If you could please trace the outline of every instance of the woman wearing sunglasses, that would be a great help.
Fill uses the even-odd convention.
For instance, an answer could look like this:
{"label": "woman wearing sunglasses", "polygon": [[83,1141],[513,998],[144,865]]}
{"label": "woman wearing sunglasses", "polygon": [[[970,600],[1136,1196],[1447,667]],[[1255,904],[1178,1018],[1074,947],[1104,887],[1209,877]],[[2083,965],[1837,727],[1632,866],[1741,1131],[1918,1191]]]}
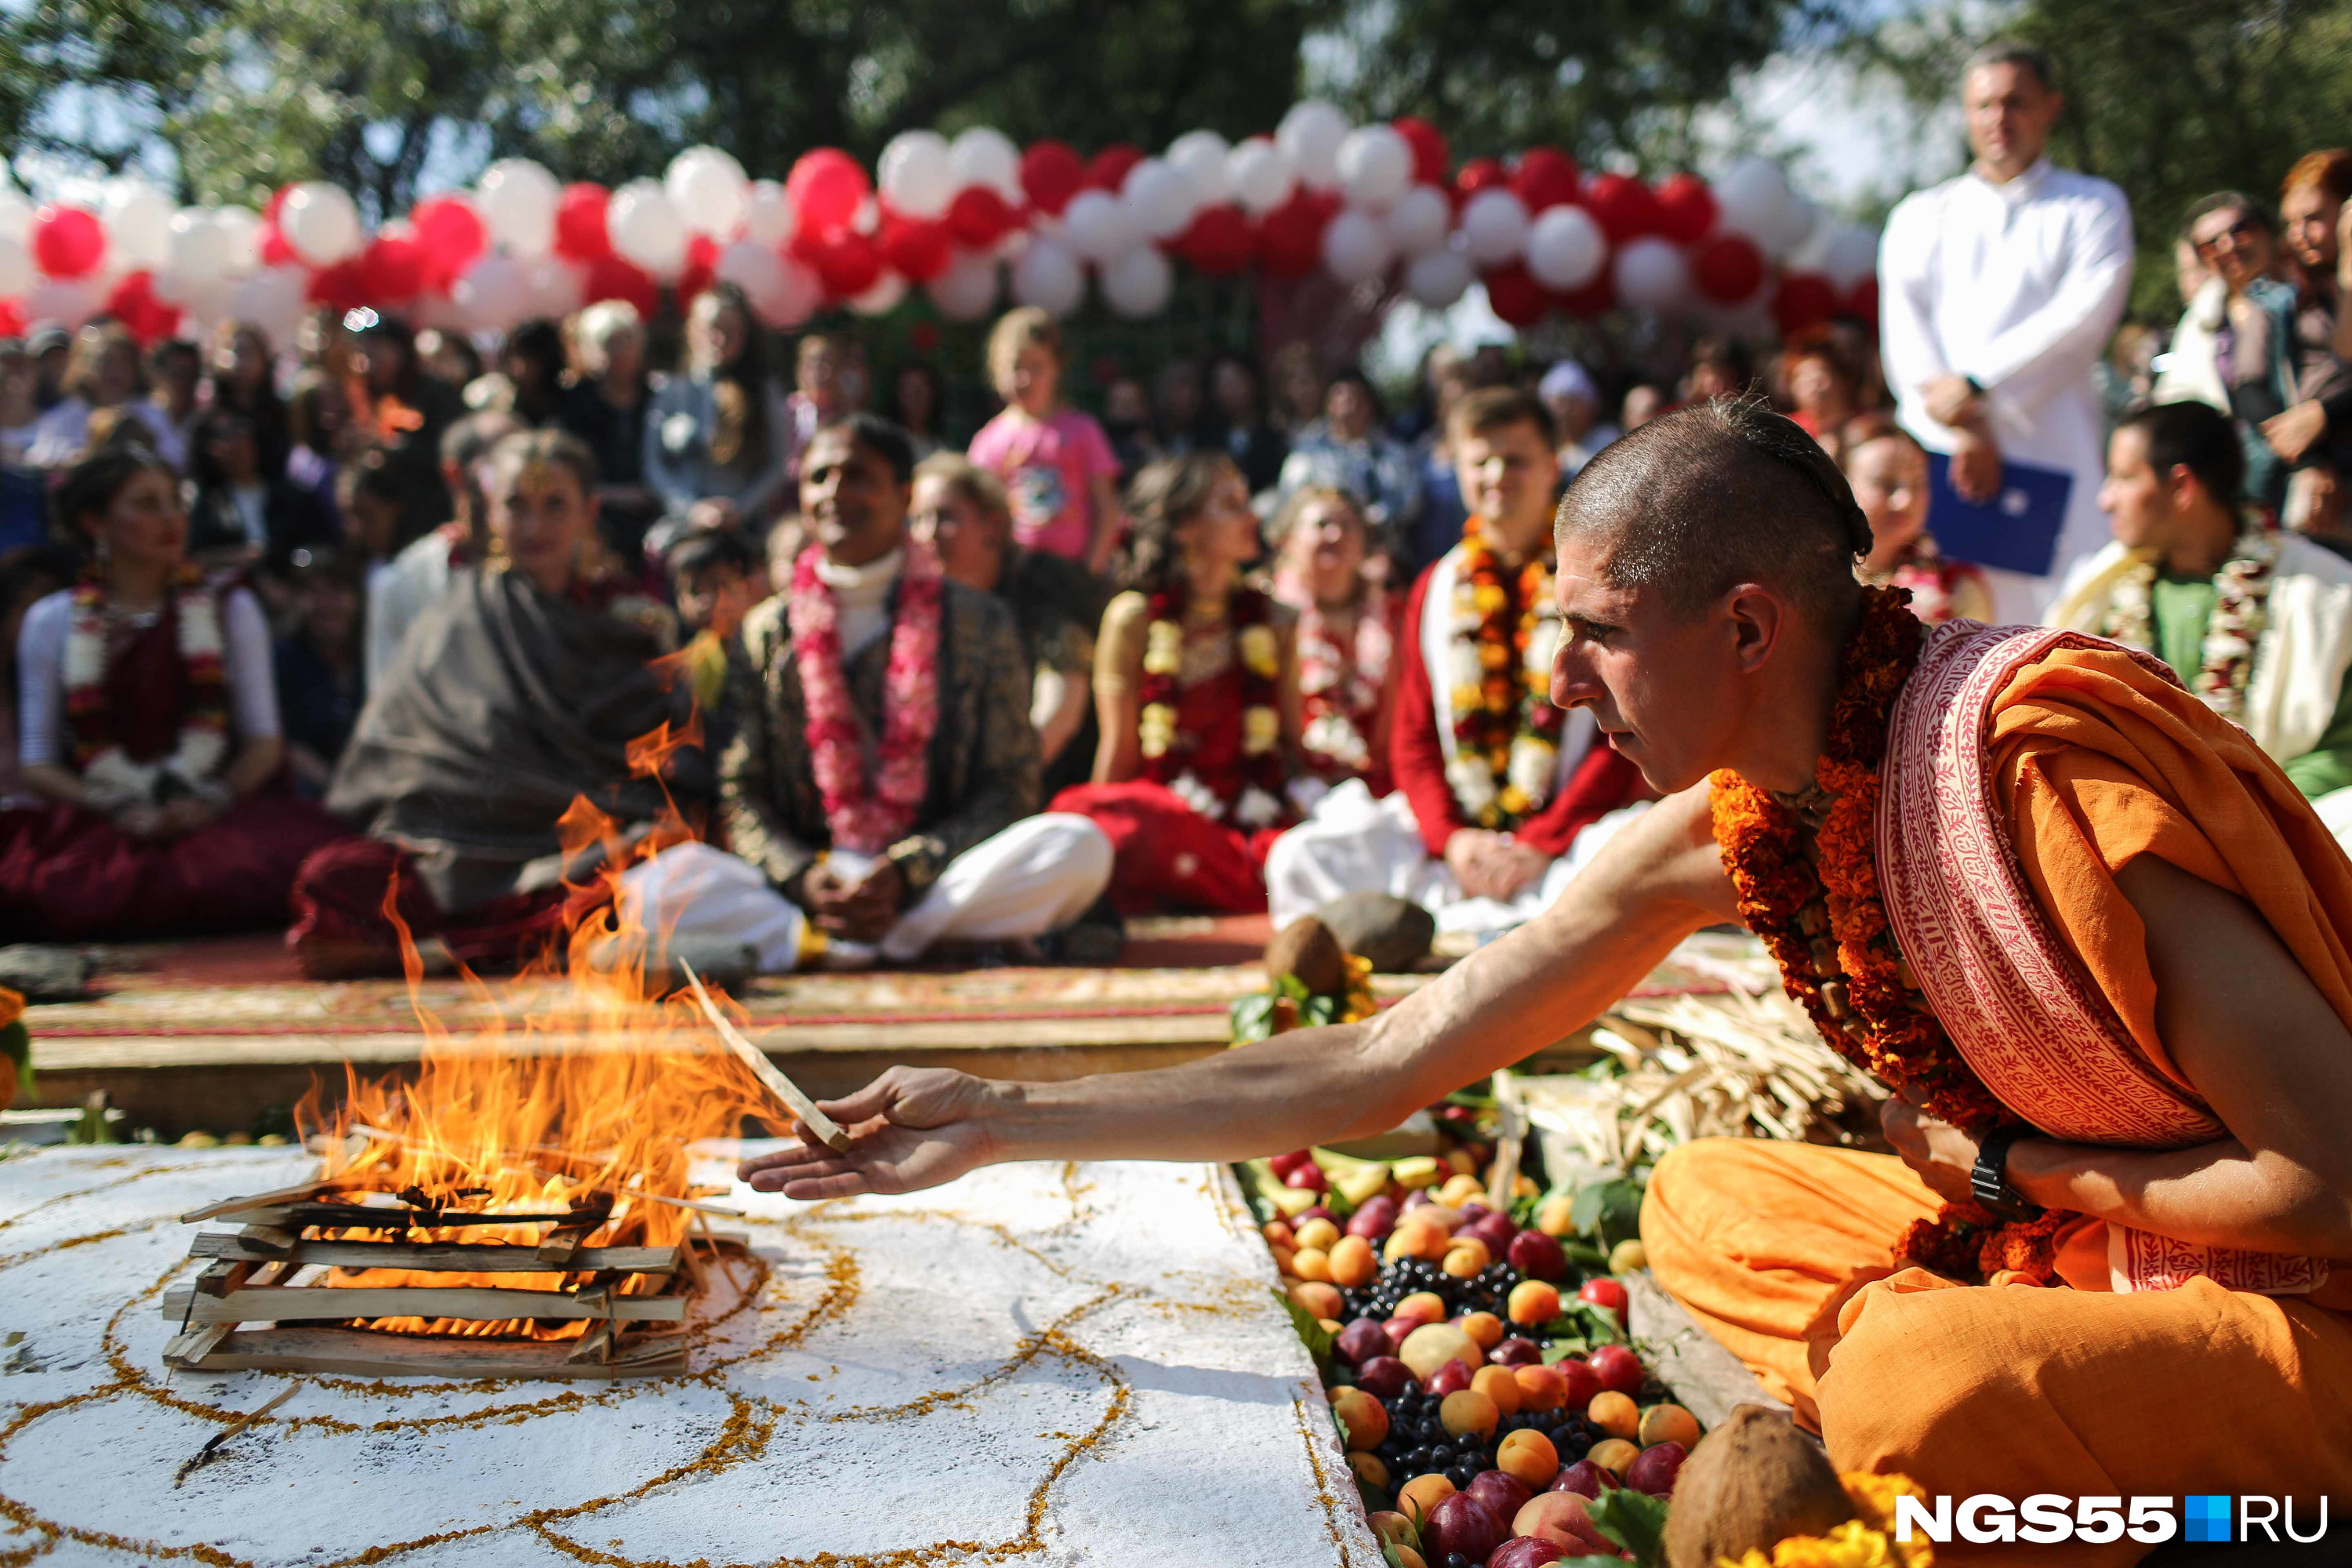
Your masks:
{"label": "woman wearing sunglasses", "polygon": [[2287,468],[2263,437],[2263,425],[2295,403],[2294,289],[2272,276],[2278,251],[2270,216],[2251,197],[2232,191],[2204,197],[2190,208],[2184,236],[2211,274],[2191,300],[2177,329],[2170,353],[2152,395],[2157,404],[2185,400],[2203,402],[2231,416],[2247,454],[2247,499],[2275,510],[2283,500]]}

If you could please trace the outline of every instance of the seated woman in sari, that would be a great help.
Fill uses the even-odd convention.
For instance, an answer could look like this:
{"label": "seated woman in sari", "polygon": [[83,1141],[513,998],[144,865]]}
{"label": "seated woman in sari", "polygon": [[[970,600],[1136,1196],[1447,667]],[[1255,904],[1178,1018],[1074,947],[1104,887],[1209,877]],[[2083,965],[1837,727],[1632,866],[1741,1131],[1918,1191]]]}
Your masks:
{"label": "seated woman in sari", "polygon": [[625,838],[666,818],[670,805],[697,813],[711,797],[709,773],[698,747],[666,751],[654,772],[633,766],[630,743],[688,721],[688,692],[652,664],[675,645],[675,621],[666,607],[630,590],[635,577],[602,547],[595,525],[595,459],[577,437],[551,429],[510,435],[493,448],[481,472],[491,544],[483,570],[460,577],[416,620],[383,682],[373,689],[326,799],[328,808],[368,835],[317,855],[300,869],[289,942],[306,972],[319,977],[400,971],[402,926],[428,960],[500,967],[531,957],[605,896],[583,862],[565,863],[557,824],[578,798],[615,820]]}
{"label": "seated woman in sari", "polygon": [[96,561],[78,586],[43,597],[25,614],[17,642],[19,787],[47,803],[42,811],[10,813],[0,844],[0,941],[119,939],[244,929],[283,922],[295,871],[308,854],[346,832],[332,817],[286,792],[280,777],[283,750],[266,622],[250,591],[213,585],[187,560],[189,523],[175,475],[151,453],[125,448],[79,464],[58,490],[55,512],[68,529],[90,541]]}
{"label": "seated woman in sari", "polygon": [[1137,479],[1129,500],[1132,529],[1114,568],[1120,591],[1106,609],[1093,674],[1101,735],[1092,783],[1063,790],[1048,810],[1087,815],[1110,837],[1117,853],[1110,898],[1123,915],[1178,908],[1248,914],[1265,910],[1265,856],[1277,832],[1293,818],[1288,797],[1299,729],[1299,702],[1289,617],[1242,578],[1261,545],[1243,472],[1223,453],[1196,453],[1151,464]]}

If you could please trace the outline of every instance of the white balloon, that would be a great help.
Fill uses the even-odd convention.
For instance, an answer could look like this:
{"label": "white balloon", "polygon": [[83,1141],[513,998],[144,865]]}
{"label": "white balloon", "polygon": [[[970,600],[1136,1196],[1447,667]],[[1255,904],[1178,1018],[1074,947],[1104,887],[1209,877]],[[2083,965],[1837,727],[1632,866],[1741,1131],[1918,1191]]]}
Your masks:
{"label": "white balloon", "polygon": [[1325,228],[1322,237],[1322,258],[1326,269],[1341,282],[1352,285],[1380,277],[1391,258],[1391,241],[1379,219],[1351,207],[1336,216]]}
{"label": "white balloon", "polygon": [[168,260],[174,206],[163,192],[144,181],[125,176],[109,183],[105,213],[109,258],[126,271],[159,269]]}
{"label": "white balloon", "polygon": [[33,287],[38,276],[26,247],[13,237],[0,235],[0,297],[11,297],[22,294]]}
{"label": "white balloon", "polygon": [[1506,190],[1486,189],[1473,196],[1462,210],[1461,226],[1469,258],[1480,268],[1503,265],[1520,257],[1528,232],[1529,221],[1527,208],[1517,195]]}
{"label": "white balloon", "polygon": [[1181,234],[1190,224],[1200,202],[1196,190],[1181,174],[1162,160],[1147,158],[1135,164],[1125,177],[1120,196],[1137,230],[1152,240],[1167,240]]}
{"label": "white balloon", "polygon": [[102,274],[80,278],[41,278],[21,296],[20,309],[28,322],[49,321],[75,328],[101,312],[112,281]]}
{"label": "white balloon", "polygon": [[797,212],[784,186],[779,182],[761,179],[751,185],[743,228],[746,237],[762,245],[780,247],[790,242],[797,230]]}
{"label": "white balloon", "polygon": [[1119,198],[1091,188],[1074,196],[1065,209],[1062,219],[1064,236],[1070,249],[1087,260],[1104,264],[1129,251],[1143,237],[1135,230],[1129,208]]}
{"label": "white balloon", "polygon": [[299,265],[286,264],[262,269],[237,284],[229,293],[223,310],[225,318],[255,323],[276,342],[289,342],[299,327],[307,291],[307,270]]}
{"label": "white balloon", "polygon": [[200,282],[180,281],[164,273],[156,279],[157,297],[180,307],[187,318],[201,328],[215,323],[226,317],[227,301],[239,283],[226,278],[215,278]]}
{"label": "white balloon", "polygon": [[1349,132],[1339,148],[1336,161],[1339,182],[1351,205],[1371,210],[1382,210],[1396,202],[1412,186],[1414,164],[1412,148],[1402,134],[1387,124],[1368,124]]}
{"label": "white balloon", "polygon": [[1688,302],[1691,279],[1680,248],[1661,238],[1647,237],[1630,241],[1616,255],[1613,275],[1617,297],[1633,308],[1661,311],[1675,310]]}
{"label": "white balloon", "polygon": [[732,241],[721,248],[712,269],[715,280],[733,283],[756,301],[761,295],[779,290],[782,286],[782,257],[774,249],[746,237]]}
{"label": "white balloon", "polygon": [[960,186],[946,138],[928,129],[901,132],[887,144],[877,165],[877,184],[881,195],[898,213],[918,219],[933,220],[945,214]]}
{"label": "white balloon", "polygon": [[[1805,247],[1815,235],[1826,227],[1822,209],[1806,198],[1792,194],[1783,205],[1773,231],[1766,239],[1764,246],[1767,255],[1776,259],[1785,259]],[[1825,249],[1828,237],[1825,234],[1822,238]]]}
{"label": "white balloon", "polygon": [[856,313],[870,317],[878,317],[888,313],[903,300],[908,290],[908,285],[903,276],[894,272],[886,272],[866,291],[849,300],[850,309]]}
{"label": "white balloon", "polygon": [[1227,157],[1225,174],[1234,199],[1249,214],[1258,216],[1287,202],[1296,188],[1297,177],[1288,155],[1275,142],[1265,137],[1252,137],[1236,145]]}
{"label": "white balloon", "polygon": [[607,228],[615,251],[661,281],[672,281],[683,268],[689,237],[684,221],[661,183],[642,177],[627,183],[613,193],[608,208]]}
{"label": "white balloon", "polygon": [[330,267],[351,258],[362,247],[364,237],[356,206],[348,194],[330,183],[312,181],[293,185],[279,206],[278,224],[282,236],[299,257],[315,268]]}
{"label": "white balloon", "polygon": [[475,205],[490,239],[518,256],[529,258],[545,256],[553,247],[561,189],[551,174],[540,164],[525,158],[500,159],[486,168],[476,187]]}
{"label": "white balloon", "polygon": [[0,237],[7,237],[22,243],[27,240],[37,210],[33,203],[19,192],[11,189],[0,192]]}
{"label": "white balloon", "polygon": [[231,272],[236,242],[228,226],[222,225],[213,214],[202,208],[187,207],[175,214],[168,226],[166,257],[163,275],[191,285],[206,284]]}
{"label": "white balloon", "polygon": [[771,298],[752,300],[753,310],[772,327],[788,329],[799,326],[810,317],[823,302],[825,292],[821,279],[810,268],[788,257],[782,259],[779,289]]}
{"label": "white balloon", "polygon": [[451,286],[449,295],[473,330],[501,331],[509,330],[529,315],[532,300],[529,265],[518,258],[492,249],[475,258]]}
{"label": "white balloon", "polygon": [[1167,258],[1152,246],[1139,246],[1100,270],[1099,284],[1104,300],[1116,313],[1133,320],[1154,316],[1165,308],[1172,293],[1174,279],[1173,268]]}
{"label": "white balloon", "polygon": [[1051,315],[1063,316],[1076,309],[1084,296],[1085,279],[1080,265],[1069,248],[1051,238],[1038,237],[1027,246],[1012,268],[1012,294],[1017,302],[1044,309]]}
{"label": "white balloon", "polygon": [[959,250],[948,268],[926,286],[927,292],[942,314],[951,321],[969,321],[980,319],[993,310],[999,292],[999,265],[993,255]]}
{"label": "white balloon", "polygon": [[1227,166],[1232,149],[1223,138],[1212,131],[1197,130],[1178,137],[1168,148],[1164,160],[1192,184],[1199,205],[1217,205],[1233,198]]}
{"label": "white balloon", "polygon": [[1280,122],[1276,134],[1276,142],[1287,157],[1298,178],[1312,188],[1329,189],[1339,184],[1338,155],[1350,126],[1344,113],[1328,102],[1309,99],[1294,105]]}
{"label": "white balloon", "polygon": [[665,172],[664,187],[689,230],[722,240],[730,237],[742,226],[749,193],[749,181],[739,161],[721,149],[704,145],[687,149],[673,159]]}
{"label": "white balloon", "polygon": [[1879,237],[1868,227],[1847,223],[1823,226],[1829,235],[1820,269],[1838,289],[1844,292],[1876,272]]}
{"label": "white balloon", "polygon": [[211,210],[211,221],[224,237],[227,249],[227,272],[234,274],[248,273],[259,266],[258,243],[262,221],[258,214],[247,207],[229,205]]}
{"label": "white balloon", "polygon": [[1460,299],[1476,276],[1467,255],[1451,248],[1442,248],[1416,258],[1407,268],[1404,279],[1405,289],[1418,303],[1433,308],[1445,308]]}
{"label": "white balloon", "polygon": [[1596,222],[1580,207],[1570,204],[1550,207],[1538,216],[1528,231],[1524,247],[1528,272],[1549,288],[1565,292],[1584,288],[1599,276],[1608,258],[1608,241]]}
{"label": "white balloon", "polygon": [[950,146],[950,160],[957,188],[973,184],[990,184],[1012,205],[1018,205],[1026,199],[1019,179],[1020,153],[1016,145],[1001,132],[985,126],[970,128],[960,133]]}
{"label": "white balloon", "polygon": [[1417,184],[1409,189],[1388,211],[1383,223],[1393,247],[1400,255],[1413,258],[1444,247],[1452,219],[1452,206],[1445,195],[1433,185]]}
{"label": "white balloon", "polygon": [[1744,236],[1766,249],[1785,221],[1784,209],[1793,197],[1780,164],[1758,155],[1738,159],[1711,184],[1718,207],[1718,228]]}
{"label": "white balloon", "polygon": [[528,312],[529,316],[556,321],[572,314],[585,305],[586,269],[565,258],[551,255],[526,262]]}

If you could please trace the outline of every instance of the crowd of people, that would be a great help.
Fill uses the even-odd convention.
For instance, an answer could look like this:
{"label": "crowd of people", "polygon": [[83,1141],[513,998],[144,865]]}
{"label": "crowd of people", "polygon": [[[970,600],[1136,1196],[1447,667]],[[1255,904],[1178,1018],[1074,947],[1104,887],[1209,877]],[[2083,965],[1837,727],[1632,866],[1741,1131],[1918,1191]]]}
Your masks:
{"label": "crowd of people", "polygon": [[[1758,357],[1730,337],[1692,342],[1675,374],[1440,345],[1396,417],[1361,369],[1321,364],[1306,343],[1097,375],[1100,417],[1075,405],[1058,324],[1029,308],[997,321],[982,366],[997,411],[969,434],[950,431],[941,368],[910,360],[877,382],[856,337],[815,331],[783,347],[725,283],[691,299],[674,371],[654,370],[646,321],[620,300],[516,329],[486,363],[474,342],[364,310],[314,317],[291,346],[243,323],[145,350],[108,321],[0,346],[0,939],[92,939],[283,923],[311,973],[392,973],[406,940],[437,961],[509,963],[610,901],[642,926],[744,944],[765,970],[909,961],[933,950],[1107,958],[1128,916],[1177,909],[1300,916],[1351,893],[1384,892],[1428,910],[1438,930],[1486,934],[1529,921],[1652,796],[1593,719],[1549,697],[1562,621],[1549,543],[1561,489],[1612,444],[1672,407],[1768,398],[1833,459],[1871,531],[1860,575],[1906,589],[1919,617],[2062,624],[2145,648],[2252,735],[2315,799],[2352,784],[2352,593],[2338,462],[2352,447],[2352,323],[2340,310],[2352,151],[2316,152],[2286,173],[2279,210],[2223,192],[2185,216],[2181,319],[2167,338],[2118,327],[2133,256],[2130,215],[2112,185],[2050,166],[2043,150],[2058,100],[2039,55],[2008,48],[1969,71],[1971,173],[1904,202],[1887,226],[1883,323],[1842,321]],[[1980,565],[1942,553],[1936,534],[1973,508],[2010,531]]]}

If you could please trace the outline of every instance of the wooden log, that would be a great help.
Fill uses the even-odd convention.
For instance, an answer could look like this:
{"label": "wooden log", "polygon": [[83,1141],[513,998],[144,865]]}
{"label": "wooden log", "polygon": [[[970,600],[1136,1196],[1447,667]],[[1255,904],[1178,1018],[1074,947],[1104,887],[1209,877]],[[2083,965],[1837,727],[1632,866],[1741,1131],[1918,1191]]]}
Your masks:
{"label": "wooden log", "polygon": [[576,1220],[553,1227],[534,1250],[541,1264],[560,1269],[569,1268],[589,1236],[606,1223],[610,1216],[611,1202],[608,1198],[603,1207],[583,1211]]}
{"label": "wooden log", "polygon": [[445,1318],[492,1321],[530,1319],[614,1319],[629,1321],[684,1320],[688,1299],[682,1295],[618,1296],[478,1287],[303,1288],[270,1287],[233,1290],[221,1300],[201,1295],[183,1286],[165,1293],[165,1316],[187,1323],[360,1320],[395,1317]]}
{"label": "wooden log", "polygon": [[299,1233],[277,1226],[265,1225],[249,1225],[240,1227],[238,1234],[246,1253],[281,1258],[290,1256],[299,1239]]}
{"label": "wooden log", "polygon": [[207,1265],[194,1281],[194,1289],[196,1293],[216,1299],[225,1297],[246,1283],[252,1268],[251,1264],[244,1261],[216,1260]]}
{"label": "wooden log", "polygon": [[200,1356],[167,1363],[180,1370],[215,1371],[258,1370],[369,1376],[422,1376],[446,1380],[499,1377],[564,1379],[673,1375],[688,1371],[688,1350],[682,1341],[643,1358],[616,1358],[613,1363],[570,1362],[575,1342],[525,1342],[394,1334],[324,1327],[281,1328],[230,1333]]}
{"label": "wooden log", "polygon": [[166,1367],[182,1368],[192,1366],[207,1355],[236,1330],[236,1325],[230,1323],[216,1323],[192,1329],[173,1336],[166,1344],[163,1355]]}
{"label": "wooden log", "polygon": [[[551,1271],[534,1247],[499,1243],[405,1243],[301,1239],[288,1257],[301,1263],[355,1268],[404,1268],[423,1272],[471,1273],[531,1273]],[[675,1273],[681,1265],[678,1247],[625,1247],[580,1248],[562,1271],[583,1272],[604,1270],[660,1275]],[[192,1257],[261,1262],[274,1256],[255,1251],[241,1234],[205,1232],[194,1238]]]}
{"label": "wooden log", "polygon": [[179,1215],[180,1223],[194,1223],[231,1215],[244,1215],[249,1210],[278,1207],[327,1192],[344,1190],[314,1182],[257,1194],[225,1199]]}

